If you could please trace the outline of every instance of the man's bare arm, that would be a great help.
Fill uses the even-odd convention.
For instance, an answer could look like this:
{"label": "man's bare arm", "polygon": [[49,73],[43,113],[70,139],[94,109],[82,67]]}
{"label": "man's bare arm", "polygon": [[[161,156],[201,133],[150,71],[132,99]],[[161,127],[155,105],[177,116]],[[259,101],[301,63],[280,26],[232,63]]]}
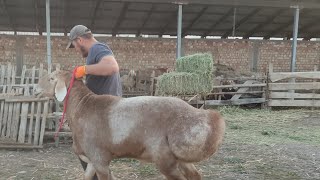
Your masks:
{"label": "man's bare arm", "polygon": [[88,74],[100,76],[109,76],[114,74],[115,73],[119,72],[119,68],[118,64],[115,59],[114,56],[110,55],[108,56],[104,56],[97,64],[87,65],[86,66],[86,74]]}

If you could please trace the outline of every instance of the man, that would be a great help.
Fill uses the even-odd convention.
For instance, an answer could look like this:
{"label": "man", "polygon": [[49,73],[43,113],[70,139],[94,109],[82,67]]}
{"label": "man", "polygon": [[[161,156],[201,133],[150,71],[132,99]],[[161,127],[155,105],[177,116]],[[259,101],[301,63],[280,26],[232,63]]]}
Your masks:
{"label": "man", "polygon": [[[116,96],[122,96],[122,87],[120,79],[119,68],[118,64],[110,48],[105,44],[99,42],[94,38],[92,33],[90,29],[85,26],[81,25],[76,25],[71,29],[69,37],[69,42],[66,48],[75,48],[77,52],[80,52],[85,59],[86,57],[86,65],[81,66],[77,68],[76,74],[76,78],[81,78],[86,75],[86,86],[92,91],[96,94],[108,94]],[[82,165],[85,171],[87,164],[80,159]],[[95,173],[94,179],[98,179]]]}
{"label": "man", "polygon": [[98,42],[93,36],[90,29],[85,26],[81,25],[76,25],[71,29],[69,37],[69,42],[67,48],[75,48],[77,52],[80,52],[85,59],[86,57],[86,65],[78,67],[77,70],[76,78],[81,78],[86,75],[86,84],[88,88],[96,94],[108,94],[116,96],[122,96],[122,87],[120,79],[119,68],[118,64],[110,48],[105,44]]}

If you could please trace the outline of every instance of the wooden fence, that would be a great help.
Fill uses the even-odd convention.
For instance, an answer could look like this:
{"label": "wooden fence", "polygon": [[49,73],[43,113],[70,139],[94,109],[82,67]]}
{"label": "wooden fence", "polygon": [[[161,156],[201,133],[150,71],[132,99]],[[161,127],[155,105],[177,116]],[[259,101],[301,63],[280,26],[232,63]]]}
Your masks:
{"label": "wooden fence", "polygon": [[[192,98],[188,98],[182,97],[190,104],[198,106],[200,103],[200,108],[202,105],[213,106],[238,105],[262,104],[263,106],[266,101],[265,94],[267,85],[265,81],[266,78],[261,77],[259,78],[242,78],[240,83],[239,79],[220,79],[217,84],[217,85],[213,86],[213,91],[210,93],[204,95],[190,96]],[[224,85],[221,83],[219,83],[223,81],[233,82],[237,82],[235,83]]]}
{"label": "wooden fence", "polygon": [[123,97],[128,98],[126,97],[145,96],[150,96],[154,95],[155,89],[155,84],[156,80],[155,75],[155,71],[149,72],[144,72],[140,70],[136,72],[135,85],[130,90],[126,89],[123,85]]}
{"label": "wooden fence", "polygon": [[[34,88],[40,77],[54,69],[60,69],[60,65],[50,66],[47,71],[41,64],[37,69],[35,66],[30,68],[23,66],[21,73],[17,73],[14,65],[10,64],[0,65],[0,148],[42,148],[44,137],[46,135],[52,137],[57,128],[59,118],[61,113],[56,102],[56,110],[52,110],[54,101],[47,98],[36,98],[33,93]],[[211,93],[204,95],[192,95],[180,97],[190,104],[199,108],[203,108],[207,105],[219,106],[222,105],[242,105],[259,104],[266,105],[271,107],[282,106],[320,107],[320,71],[308,72],[273,72],[273,68],[270,64],[269,69],[268,76],[257,78],[248,78],[222,79],[226,81],[230,80],[236,83],[225,84],[221,83],[215,84]],[[144,86],[143,94],[133,94],[133,96],[140,95],[153,95],[157,79],[153,72],[144,82],[150,81],[148,85]],[[59,136],[70,136],[71,132],[61,132]],[[126,92],[128,97],[135,92]],[[232,91],[224,91],[227,89],[232,89]],[[150,88],[147,93],[146,88]]]}
{"label": "wooden fence", "polygon": [[320,107],[320,82],[318,82],[320,79],[320,71],[308,72],[273,72],[273,67],[271,63],[269,67],[268,90],[268,106],[273,107],[279,106],[294,107]]}
{"label": "wooden fence", "polygon": [[[41,64],[38,69],[34,66],[28,70],[26,66],[23,66],[22,71],[20,75],[17,74],[15,66],[9,63],[5,65],[1,64],[0,81],[0,88],[1,92],[0,97],[0,148],[42,148],[44,135],[46,127],[51,126],[47,124],[48,115],[52,112],[49,106],[52,100],[45,98],[36,98],[33,93],[34,88],[41,76],[51,71],[52,67],[50,66],[46,71]],[[60,65],[56,65],[55,69],[60,69]]]}

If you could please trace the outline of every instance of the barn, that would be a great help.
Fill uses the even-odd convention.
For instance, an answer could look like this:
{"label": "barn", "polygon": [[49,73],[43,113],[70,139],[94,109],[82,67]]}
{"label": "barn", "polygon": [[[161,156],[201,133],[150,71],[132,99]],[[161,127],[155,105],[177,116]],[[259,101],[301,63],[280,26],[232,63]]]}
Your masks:
{"label": "barn", "polygon": [[[66,49],[68,42],[71,28],[79,24],[87,26],[99,42],[106,43],[112,50],[119,67],[124,98],[151,96],[160,97],[177,97],[197,109],[213,109],[220,112],[226,123],[226,131],[222,145],[212,157],[195,164],[203,179],[318,179],[320,174],[320,140],[320,90],[320,23],[320,2],[312,0],[171,0],[58,0],[0,0],[0,169],[1,179],[83,179],[84,173],[78,158],[72,151],[72,133],[68,124],[59,127],[64,105],[53,98],[35,96],[34,90],[42,77],[55,71],[71,70],[86,63],[86,59],[74,49]],[[165,178],[154,164],[127,158],[112,160],[110,168],[116,179],[136,179],[154,180]],[[54,137],[59,129],[58,138]]]}

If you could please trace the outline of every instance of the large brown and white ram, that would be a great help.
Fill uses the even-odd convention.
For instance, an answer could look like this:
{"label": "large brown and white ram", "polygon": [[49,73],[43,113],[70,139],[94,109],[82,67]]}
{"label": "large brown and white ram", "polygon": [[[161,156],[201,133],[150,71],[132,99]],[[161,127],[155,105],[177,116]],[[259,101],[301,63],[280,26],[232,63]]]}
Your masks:
{"label": "large brown and white ram", "polygon": [[[127,98],[122,98],[109,95],[97,95],[93,93],[86,87],[82,81],[76,80],[71,91],[67,105],[67,117],[70,128],[72,132],[73,144],[73,150],[75,154],[88,163],[84,178],[91,179],[95,171],[99,179],[107,180],[114,179],[110,171],[109,166],[112,159],[119,158],[133,158],[149,162],[153,162],[163,175],[170,180],[200,180],[201,176],[196,169],[193,163],[201,161],[212,156],[217,150],[223,140],[225,128],[225,122],[218,112],[211,110],[196,109],[180,99],[171,97],[158,97],[146,96]],[[71,72],[65,71],[56,71],[41,78],[35,92],[40,96],[52,97],[55,96],[60,101],[64,100],[67,92],[67,88],[70,84]]]}

